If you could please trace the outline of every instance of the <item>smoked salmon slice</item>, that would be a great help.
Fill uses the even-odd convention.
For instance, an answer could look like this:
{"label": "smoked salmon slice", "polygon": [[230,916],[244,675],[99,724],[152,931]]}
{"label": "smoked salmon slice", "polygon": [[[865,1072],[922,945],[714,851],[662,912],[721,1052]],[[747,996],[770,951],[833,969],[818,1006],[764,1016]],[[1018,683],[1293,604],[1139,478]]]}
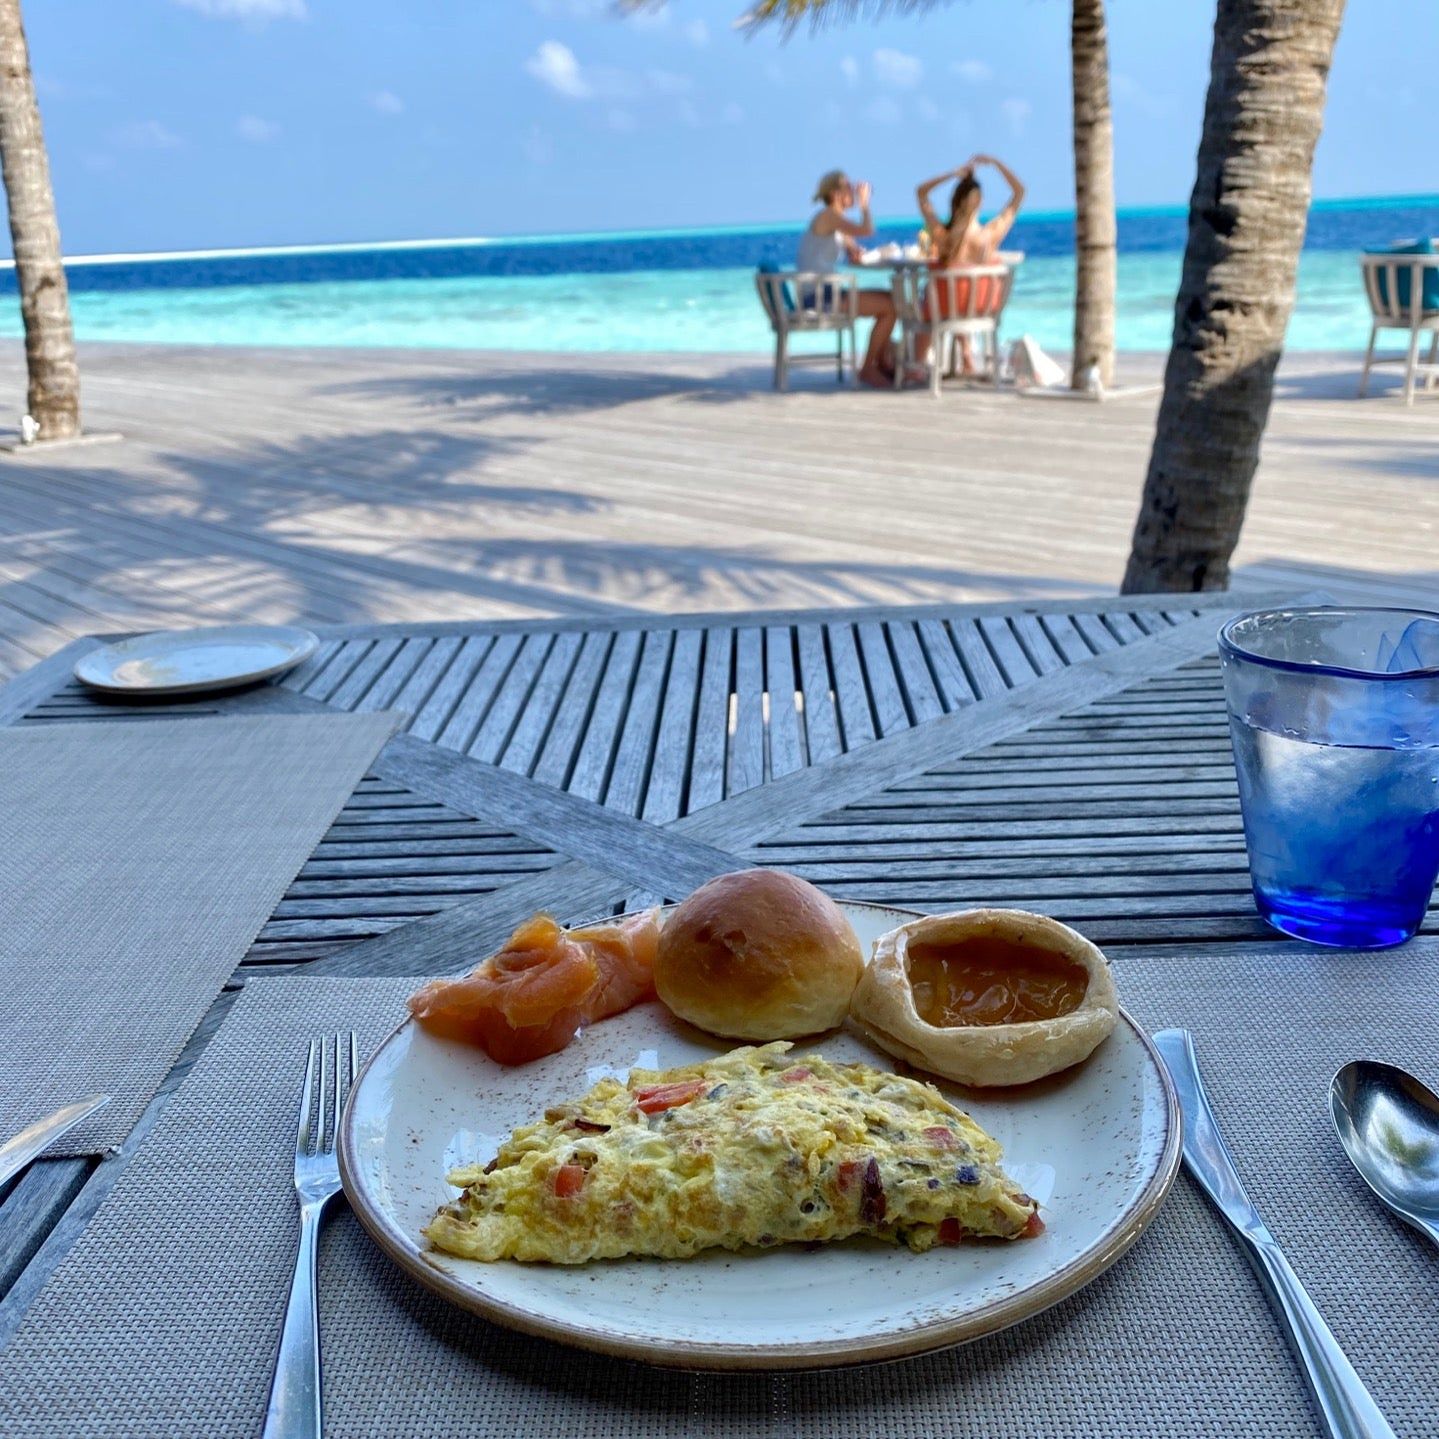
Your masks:
{"label": "smoked salmon slice", "polygon": [[497,1063],[520,1064],[562,1049],[587,1025],[654,997],[653,965],[659,937],[658,911],[652,910],[609,923],[567,931],[548,915],[536,915],[520,924],[502,949],[466,976],[432,981],[408,999],[409,1009],[419,1023],[433,1034],[481,1046]]}

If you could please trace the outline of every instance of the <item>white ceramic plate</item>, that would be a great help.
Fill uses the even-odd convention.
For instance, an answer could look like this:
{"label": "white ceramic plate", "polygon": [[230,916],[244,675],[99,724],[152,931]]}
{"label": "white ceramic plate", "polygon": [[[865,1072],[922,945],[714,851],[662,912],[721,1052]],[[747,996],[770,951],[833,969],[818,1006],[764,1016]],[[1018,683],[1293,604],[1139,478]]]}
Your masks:
{"label": "white ceramic plate", "polygon": [[[681,1261],[624,1258],[574,1267],[468,1261],[425,1249],[419,1230],[456,1193],[443,1179],[451,1165],[489,1159],[514,1127],[538,1119],[550,1104],[581,1094],[604,1075],[694,1062],[730,1047],[683,1024],[656,1002],[600,1022],[564,1051],[526,1066],[503,1068],[477,1049],[433,1037],[411,1022],[394,1031],[364,1068],[344,1115],[339,1152],[345,1189],[354,1210],[378,1244],[415,1277],[456,1303],[510,1327],[600,1351],[670,1366],[717,1369],[812,1368],[912,1355],[978,1337],[1043,1311],[1097,1276],[1128,1248],[1159,1209],[1180,1161],[1180,1118],[1168,1075],[1143,1034],[1127,1017],[1084,1066],[1046,1081],[1007,1092],[953,1090],[956,1100],[1004,1145],[1006,1170],[1041,1204],[1047,1230],[1032,1241],[939,1248],[924,1255],[858,1239],[806,1252],[796,1246],[741,1255],[720,1251]],[[859,1060],[892,1069],[895,1063],[857,1034],[842,1032],[802,1046],[837,1061]],[[864,947],[913,914],[849,903],[845,907]]]}
{"label": "white ceramic plate", "polygon": [[319,645],[318,637],[306,629],[287,626],[235,625],[150,633],[126,639],[87,653],[76,662],[74,673],[83,684],[111,693],[156,695],[197,693],[243,685],[282,674],[312,655]]}

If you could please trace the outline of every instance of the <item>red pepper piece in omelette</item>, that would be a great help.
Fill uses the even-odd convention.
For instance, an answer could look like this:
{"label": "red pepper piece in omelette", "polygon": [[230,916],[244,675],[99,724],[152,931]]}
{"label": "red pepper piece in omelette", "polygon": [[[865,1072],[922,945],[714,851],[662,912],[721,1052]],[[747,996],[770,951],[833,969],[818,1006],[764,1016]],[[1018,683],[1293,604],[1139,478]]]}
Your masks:
{"label": "red pepper piece in omelette", "polygon": [[636,1105],[644,1114],[654,1114],[686,1104],[699,1096],[707,1087],[706,1081],[702,1079],[639,1088],[635,1092]]}

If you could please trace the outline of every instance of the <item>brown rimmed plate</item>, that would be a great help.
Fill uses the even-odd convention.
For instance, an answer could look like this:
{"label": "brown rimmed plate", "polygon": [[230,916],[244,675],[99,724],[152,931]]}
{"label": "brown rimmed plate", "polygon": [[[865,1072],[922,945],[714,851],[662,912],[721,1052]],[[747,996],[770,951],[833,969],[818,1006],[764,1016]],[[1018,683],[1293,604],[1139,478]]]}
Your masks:
{"label": "brown rimmed plate", "polygon": [[[1073,1293],[1109,1267],[1131,1246],[1162,1205],[1180,1161],[1180,1118],[1169,1076],[1144,1033],[1126,1016],[1086,1064],[1045,1081],[1010,1091],[968,1091],[942,1084],[1004,1147],[1007,1172],[1040,1201],[1047,1228],[1038,1238],[1005,1244],[970,1244],[918,1254],[869,1241],[738,1254],[717,1251],[684,1261],[608,1260],[575,1267],[472,1262],[428,1250],[419,1231],[455,1192],[443,1179],[451,1166],[489,1158],[514,1127],[538,1119],[552,1103],[581,1094],[604,1075],[690,1063],[725,1051],[726,1046],[682,1024],[657,1003],[599,1023],[566,1050],[527,1066],[504,1068],[476,1049],[435,1038],[408,1021],[394,1031],[366,1065],[345,1112],[340,1141],[341,1171],[351,1206],[375,1241],[401,1267],[452,1302],[505,1326],[601,1352],[673,1367],[725,1370],[821,1368],[911,1356],[980,1337],[1027,1319]],[[842,1032],[796,1048],[891,1069],[895,1063],[858,1034]],[[845,904],[864,947],[914,914],[873,905]]]}

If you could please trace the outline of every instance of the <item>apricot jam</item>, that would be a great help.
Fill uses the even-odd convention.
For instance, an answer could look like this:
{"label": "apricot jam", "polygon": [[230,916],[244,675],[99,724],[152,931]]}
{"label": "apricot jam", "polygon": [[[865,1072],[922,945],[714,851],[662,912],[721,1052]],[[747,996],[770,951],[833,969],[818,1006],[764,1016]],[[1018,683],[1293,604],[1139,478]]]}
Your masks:
{"label": "apricot jam", "polygon": [[953,940],[918,941],[908,946],[907,963],[916,1012],[934,1028],[1016,1023],[1054,1018],[1074,1011],[1082,1002],[1088,986],[1088,971],[1059,953],[992,935],[975,935]]}

